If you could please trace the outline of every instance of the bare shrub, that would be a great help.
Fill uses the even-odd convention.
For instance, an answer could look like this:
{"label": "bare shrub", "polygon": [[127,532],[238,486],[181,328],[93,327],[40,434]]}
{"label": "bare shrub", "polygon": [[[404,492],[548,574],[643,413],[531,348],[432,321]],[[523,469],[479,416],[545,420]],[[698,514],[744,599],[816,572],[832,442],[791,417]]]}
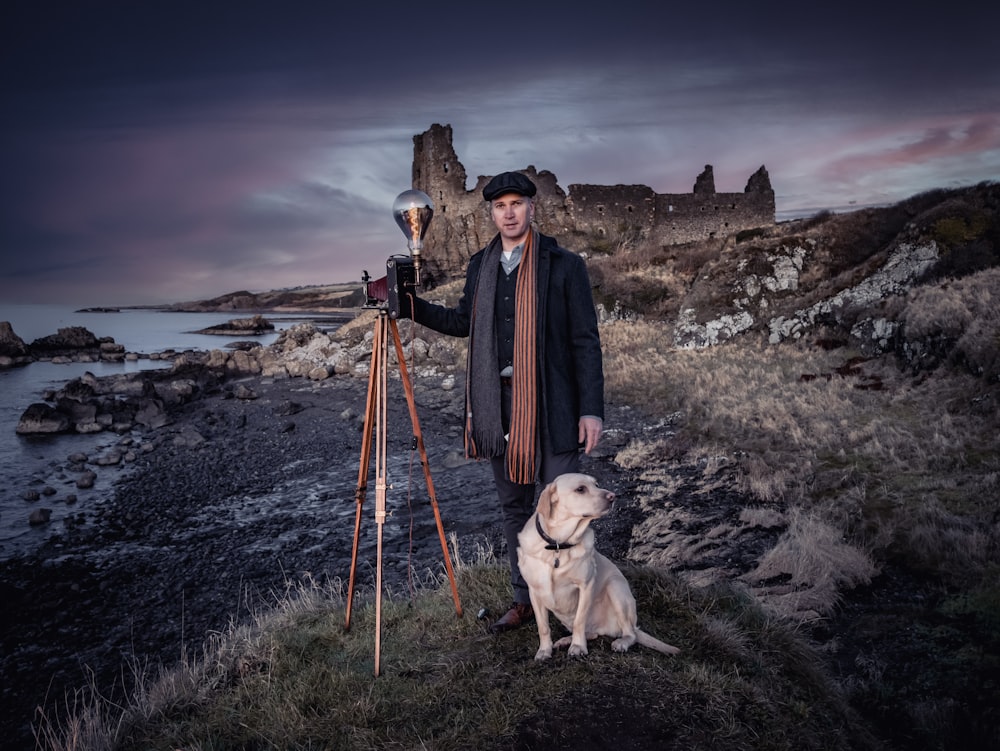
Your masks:
{"label": "bare shrub", "polygon": [[783,501],[789,488],[794,487],[794,468],[778,468],[771,465],[762,455],[747,455],[741,459],[740,467],[742,471],[738,479],[737,485],[738,489],[765,503]]}
{"label": "bare shrub", "polygon": [[824,210],[802,221],[802,228],[806,230],[815,228],[829,221],[835,214],[829,210]]}
{"label": "bare shrub", "polygon": [[956,356],[965,363],[971,373],[984,377],[989,382],[1000,382],[1000,323],[996,319],[996,310],[994,310],[993,320],[979,319],[972,322],[956,344]]}
{"label": "bare shrub", "polygon": [[869,582],[877,569],[868,553],[845,542],[841,531],[814,514],[795,507],[789,514],[789,527],[775,546],[763,556],[756,569],[745,575],[744,579],[758,590],[763,599],[784,614],[795,617],[809,617],[810,612],[825,615],[831,613],[839,600],[842,590]]}
{"label": "bare shrub", "polygon": [[830,236],[828,245],[832,264],[830,271],[831,276],[842,271],[859,265],[886,247],[899,233],[910,219],[910,215],[901,204],[885,208],[868,209],[837,216],[835,221],[825,224],[823,229],[836,228]]}
{"label": "bare shrub", "polygon": [[992,548],[999,540],[991,539],[990,535],[972,520],[949,511],[932,495],[918,502],[910,502],[902,514],[899,530],[899,535],[908,559],[919,568],[938,571],[945,569],[958,579],[965,579],[970,572],[979,572],[988,560]]}
{"label": "bare shrub", "polygon": [[641,469],[662,462],[666,459],[675,455],[672,445],[672,438],[665,438],[652,441],[633,440],[623,449],[616,454],[615,460],[618,465],[627,469]]}
{"label": "bare shrub", "polygon": [[997,298],[1000,293],[1000,269],[985,271],[970,277],[947,284],[920,287],[913,290],[909,297],[907,306],[902,318],[906,335],[909,339],[917,339],[940,334],[957,338],[967,329],[973,319],[984,317],[996,318]]}
{"label": "bare shrub", "polygon": [[695,275],[708,264],[714,262],[719,258],[722,247],[719,241],[709,240],[677,246],[675,251],[677,255],[676,267],[678,272],[687,275]]}
{"label": "bare shrub", "polygon": [[915,343],[940,358],[949,357],[956,362],[966,365],[972,373],[994,380],[1000,377],[1000,333],[1000,268],[993,268],[947,283],[916,288],[909,295],[906,307],[900,316],[906,342]]}
{"label": "bare shrub", "polygon": [[596,301],[609,310],[619,307],[654,319],[667,319],[676,315],[687,286],[687,280],[677,272],[676,266],[666,249],[646,243],[628,251],[590,259],[588,267]]}

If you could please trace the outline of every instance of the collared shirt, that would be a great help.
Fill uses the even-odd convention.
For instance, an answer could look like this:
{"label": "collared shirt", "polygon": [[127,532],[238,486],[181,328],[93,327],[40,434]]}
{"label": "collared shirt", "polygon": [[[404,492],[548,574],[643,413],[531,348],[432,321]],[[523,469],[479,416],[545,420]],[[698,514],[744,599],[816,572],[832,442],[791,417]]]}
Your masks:
{"label": "collared shirt", "polygon": [[510,252],[503,251],[501,257],[501,265],[505,274],[510,275],[517,267],[521,259],[523,251],[523,244],[519,244],[513,248]]}

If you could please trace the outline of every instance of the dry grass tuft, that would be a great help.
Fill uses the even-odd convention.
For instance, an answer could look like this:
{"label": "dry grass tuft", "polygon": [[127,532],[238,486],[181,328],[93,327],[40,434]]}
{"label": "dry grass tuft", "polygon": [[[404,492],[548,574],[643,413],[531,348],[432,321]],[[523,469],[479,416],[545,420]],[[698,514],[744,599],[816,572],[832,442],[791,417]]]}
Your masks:
{"label": "dry grass tuft", "polygon": [[840,530],[814,515],[794,507],[788,515],[788,528],[774,547],[763,556],[756,569],[744,576],[744,580],[755,586],[754,593],[779,612],[792,616],[797,620],[809,620],[831,614],[843,589],[869,583],[877,569],[870,557],[862,550],[847,543]]}

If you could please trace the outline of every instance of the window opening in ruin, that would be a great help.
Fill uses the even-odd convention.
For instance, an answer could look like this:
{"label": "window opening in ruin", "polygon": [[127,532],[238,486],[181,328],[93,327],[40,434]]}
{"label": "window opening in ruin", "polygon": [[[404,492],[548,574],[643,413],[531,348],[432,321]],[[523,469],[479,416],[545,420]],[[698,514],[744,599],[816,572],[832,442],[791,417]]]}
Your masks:
{"label": "window opening in ruin", "polygon": [[449,165],[448,163],[444,163],[443,166],[443,170],[446,175],[449,171]]}
{"label": "window opening in ruin", "polygon": [[633,207],[631,206],[627,206],[627,212],[632,213],[633,211]]}
{"label": "window opening in ruin", "polygon": [[671,203],[669,206],[668,204],[668,212],[672,212],[674,211],[674,207]]}
{"label": "window opening in ruin", "polygon": [[604,211],[604,206],[602,205],[598,205],[596,208],[597,212],[599,213],[603,213]]}

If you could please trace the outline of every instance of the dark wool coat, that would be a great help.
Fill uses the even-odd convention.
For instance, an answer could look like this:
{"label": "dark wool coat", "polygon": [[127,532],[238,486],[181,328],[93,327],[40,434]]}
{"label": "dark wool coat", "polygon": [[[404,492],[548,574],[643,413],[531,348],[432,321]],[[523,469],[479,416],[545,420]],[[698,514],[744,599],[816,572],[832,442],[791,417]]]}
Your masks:
{"label": "dark wool coat", "polygon": [[[604,418],[602,353],[591,287],[585,263],[580,256],[559,246],[554,238],[539,234],[537,263],[538,327],[539,333],[537,347],[540,384],[540,435],[554,454],[579,449],[579,418],[586,415]],[[454,336],[469,336],[472,306],[480,268],[485,252],[485,247],[469,260],[464,291],[455,308],[448,308],[417,298],[414,303],[413,317],[416,322],[441,333]]]}

